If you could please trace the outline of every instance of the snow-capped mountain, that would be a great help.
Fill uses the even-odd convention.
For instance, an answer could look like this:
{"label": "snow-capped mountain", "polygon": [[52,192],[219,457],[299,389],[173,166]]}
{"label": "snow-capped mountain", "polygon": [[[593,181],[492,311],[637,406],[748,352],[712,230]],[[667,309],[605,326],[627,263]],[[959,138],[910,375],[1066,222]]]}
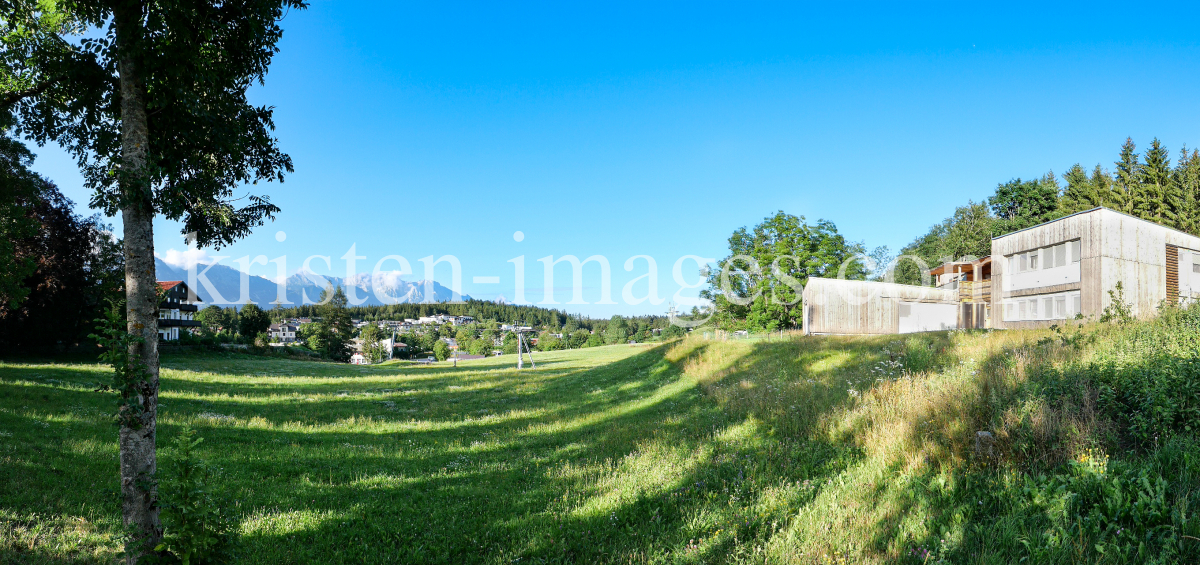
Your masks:
{"label": "snow-capped mountain", "polygon": [[[470,300],[470,296],[455,297],[452,290],[434,281],[405,281],[397,271],[374,274],[360,274],[346,279],[304,272],[298,272],[284,280],[284,302],[296,305],[319,302],[323,290],[330,285],[343,287],[352,305],[379,305],[422,302],[428,290],[436,303],[455,300]],[[205,305],[214,304],[225,306],[244,303],[247,299],[263,308],[272,308],[278,297],[279,287],[274,281],[255,275],[247,275],[231,267],[219,264],[211,265],[197,265],[196,274],[203,273],[210,285],[199,279],[193,289]],[[157,280],[190,280],[186,269],[173,266],[156,257]],[[241,296],[241,282],[244,275],[247,280],[248,296]]]}

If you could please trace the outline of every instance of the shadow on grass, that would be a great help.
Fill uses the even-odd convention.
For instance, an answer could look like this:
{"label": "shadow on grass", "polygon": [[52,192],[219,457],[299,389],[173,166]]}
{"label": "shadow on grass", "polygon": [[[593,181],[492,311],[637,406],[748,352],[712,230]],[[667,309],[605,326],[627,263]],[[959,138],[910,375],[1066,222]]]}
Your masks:
{"label": "shadow on grass", "polygon": [[[671,362],[665,360],[682,344],[641,353],[596,370],[565,373],[541,389],[533,401],[600,390],[605,398],[562,411],[537,429],[515,429],[499,451],[473,450],[467,440],[439,432],[406,432],[411,441],[451,444],[452,448],[410,459],[416,474],[362,477],[349,471],[340,459],[298,491],[284,510],[295,511],[340,500],[360,502],[338,518],[277,536],[264,536],[253,543],[277,561],[302,561],[344,552],[346,561],[459,562],[619,562],[658,559],[725,560],[731,543],[740,547],[747,539],[766,538],[781,526],[789,512],[815,492],[814,483],[843,468],[853,456],[828,443],[764,438],[756,419],[731,417],[681,376],[679,366],[703,354],[705,345],[696,346]],[[395,457],[367,457],[368,466],[396,464]],[[707,538],[689,553],[689,541]],[[358,548],[356,535],[373,541]],[[767,501],[777,506],[768,512],[759,506]],[[779,489],[775,499],[764,495],[768,489]],[[364,490],[374,491],[374,498],[364,499]]]}
{"label": "shadow on grass", "polygon": [[[241,561],[270,563],[407,562],[550,562],[729,561],[734,553],[759,549],[832,477],[862,456],[857,450],[805,435],[786,405],[764,410],[722,395],[776,369],[781,359],[810,354],[816,360],[838,358],[838,351],[781,342],[756,343],[714,378],[698,385],[682,369],[706,356],[711,344],[687,340],[637,352],[623,359],[580,369],[564,361],[540,362],[536,371],[498,369],[464,375],[452,369],[418,369],[399,375],[336,373],[372,382],[316,383],[208,383],[192,378],[163,378],[164,409],[159,435],[165,444],[183,421],[192,421],[206,440],[202,453],[220,468],[247,532]],[[116,398],[86,387],[103,376],[103,370],[9,366],[0,375],[0,389],[6,408],[0,415],[2,429],[30,429],[48,421],[54,434],[29,433],[14,448],[16,463],[1,470],[22,490],[0,496],[3,510],[13,517],[117,515],[115,430],[105,417]],[[89,561],[88,553],[64,551],[35,557],[47,561]],[[829,406],[844,400],[845,392],[823,383],[806,389],[822,391]],[[3,547],[3,560],[31,557],[14,543]],[[31,473],[48,461],[65,475]],[[292,391],[303,397],[321,395],[321,401],[283,401]],[[196,369],[218,373],[224,359]],[[391,376],[398,381],[395,387],[372,379]],[[861,365],[865,358],[836,362]]]}

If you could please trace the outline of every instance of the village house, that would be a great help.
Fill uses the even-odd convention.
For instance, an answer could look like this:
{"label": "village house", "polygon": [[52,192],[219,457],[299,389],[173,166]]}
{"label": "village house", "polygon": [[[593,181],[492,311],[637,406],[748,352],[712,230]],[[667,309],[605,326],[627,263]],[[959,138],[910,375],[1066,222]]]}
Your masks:
{"label": "village house", "polygon": [[[365,354],[363,341],[359,338],[352,338],[351,345],[354,351],[351,357],[350,364],[365,365],[371,364],[370,360]],[[389,360],[393,358],[395,350],[398,346],[408,347],[404,344],[396,344],[392,338],[388,338],[379,341],[381,347],[384,352],[384,360]]]}
{"label": "village house", "polygon": [[444,314],[438,314],[430,316],[423,316],[416,320],[406,319],[406,322],[415,325],[442,325],[448,323],[456,326],[470,324],[474,322],[473,316],[456,316]]}
{"label": "village house", "polygon": [[159,339],[163,341],[174,341],[179,339],[181,329],[189,332],[193,332],[202,325],[195,317],[198,308],[197,303],[201,301],[188,287],[183,281],[161,281],[157,283],[164,294],[158,309],[158,331]]}
{"label": "village house", "polygon": [[276,340],[282,343],[291,343],[296,341],[297,337],[297,333],[299,328],[297,324],[290,322],[279,323],[271,324],[269,328],[269,335],[271,339]]}

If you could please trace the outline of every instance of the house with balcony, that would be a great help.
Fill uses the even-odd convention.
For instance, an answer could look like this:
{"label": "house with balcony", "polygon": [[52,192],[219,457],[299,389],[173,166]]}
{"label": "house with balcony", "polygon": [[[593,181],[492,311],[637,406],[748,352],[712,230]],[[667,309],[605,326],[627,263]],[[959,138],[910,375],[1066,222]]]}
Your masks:
{"label": "house with balcony", "polygon": [[200,300],[183,281],[159,281],[158,284],[163,296],[158,308],[158,333],[160,341],[175,341],[179,339],[180,331],[195,332],[202,324],[194,318],[198,308],[197,304]]}
{"label": "house with balcony", "polygon": [[271,339],[276,340],[282,343],[291,343],[296,341],[299,325],[295,323],[287,322],[271,324],[268,331]]}

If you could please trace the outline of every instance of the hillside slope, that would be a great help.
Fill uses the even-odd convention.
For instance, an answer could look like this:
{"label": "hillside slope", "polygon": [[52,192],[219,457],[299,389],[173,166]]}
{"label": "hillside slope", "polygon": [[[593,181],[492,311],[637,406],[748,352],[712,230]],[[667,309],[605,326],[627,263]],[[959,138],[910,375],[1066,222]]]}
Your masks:
{"label": "hillside slope", "polygon": [[[243,537],[239,562],[630,563],[1193,563],[1199,561],[1200,448],[1191,435],[1200,401],[1200,309],[1122,327],[1096,325],[1063,331],[944,333],[868,338],[801,338],[723,342],[692,338],[656,347],[615,346],[539,354],[537,370],[516,371],[509,356],[432,368],[392,364],[363,367],[218,354],[165,357],[160,435],[165,446],[188,423],[206,439],[200,452],[219,468]],[[119,548],[115,434],[109,414],[116,400],[94,386],[108,377],[99,365],[6,361],[0,368],[0,562],[108,562]],[[992,433],[991,450],[974,451],[978,431]],[[163,451],[163,469],[170,469],[173,453]]]}

